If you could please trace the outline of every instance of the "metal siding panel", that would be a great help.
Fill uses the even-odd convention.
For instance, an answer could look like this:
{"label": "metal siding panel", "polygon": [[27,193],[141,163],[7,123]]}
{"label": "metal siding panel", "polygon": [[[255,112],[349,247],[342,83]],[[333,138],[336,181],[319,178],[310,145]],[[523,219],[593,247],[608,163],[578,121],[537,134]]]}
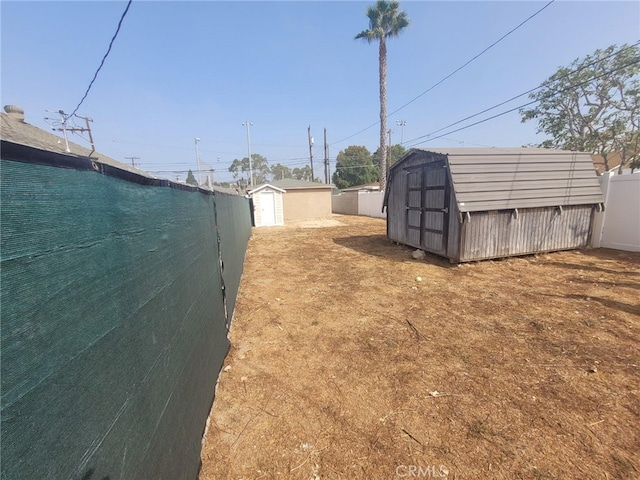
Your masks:
{"label": "metal siding panel", "polygon": [[458,157],[470,156],[487,155],[489,151],[492,156],[504,156],[508,155],[512,156],[525,155],[542,155],[547,156],[551,154],[557,157],[571,157],[576,155],[584,155],[586,152],[577,152],[562,150],[534,147],[513,147],[502,148],[490,147],[476,148],[463,147],[459,148],[442,148],[412,149],[423,154],[437,154],[450,155]]}
{"label": "metal siding panel", "polygon": [[535,199],[495,200],[479,201],[466,203],[462,202],[458,205],[461,212],[477,212],[504,209],[547,207],[559,206],[582,205],[594,205],[600,203],[599,199],[594,196],[571,197],[563,196],[561,197],[555,197]]}
{"label": "metal siding panel", "polygon": [[565,197],[569,199],[573,196],[592,196],[596,195],[591,187],[578,187],[574,188],[568,187],[566,188],[557,188],[539,189],[492,191],[461,193],[457,192],[457,198],[459,202],[469,203],[480,201],[508,201],[534,199],[539,199]]}
{"label": "metal siding panel", "polygon": [[455,166],[481,164],[513,164],[515,165],[548,163],[555,164],[559,162],[570,163],[574,165],[582,165],[586,164],[593,168],[593,162],[590,154],[583,153],[565,154],[557,155],[555,151],[549,150],[548,152],[537,154],[516,154],[496,155],[488,151],[485,153],[474,155],[469,155],[449,154],[448,156],[450,165]]}
{"label": "metal siding panel", "polygon": [[591,171],[595,177],[596,172],[594,167],[586,167],[583,165],[576,166],[570,162],[560,161],[556,163],[546,163],[528,164],[520,165],[516,168],[511,164],[475,164],[452,166],[452,171],[455,169],[454,181],[457,174],[484,173],[506,173],[513,174],[517,172],[553,172],[557,174],[556,178],[561,177],[563,172],[584,171]]}
{"label": "metal siding panel", "polygon": [[603,201],[595,170],[589,154],[545,150],[530,151],[523,149],[503,152],[486,150],[478,150],[472,154],[458,151],[455,155],[448,156],[457,201],[461,211],[476,211],[560,205],[595,204]]}
{"label": "metal siding panel", "polygon": [[[519,170],[515,172],[489,173],[482,170],[478,172],[460,173],[456,174],[455,181],[455,185],[461,185],[469,183],[476,183],[499,182],[511,181],[515,182],[533,180],[557,180],[562,178],[564,174],[556,169],[549,171],[525,171]],[[571,179],[592,179],[594,175],[594,171],[591,167],[590,169],[577,169],[571,171]]]}
{"label": "metal siding panel", "polygon": [[524,180],[482,182],[462,182],[458,181],[456,184],[456,191],[460,194],[466,193],[487,192],[501,192],[501,196],[509,193],[507,192],[523,190],[527,191],[532,190],[536,193],[545,193],[550,189],[572,189],[572,191],[579,187],[588,189],[590,194],[597,194],[601,192],[599,185],[593,185],[593,179],[589,178],[583,178],[579,179],[573,178],[566,179]]}

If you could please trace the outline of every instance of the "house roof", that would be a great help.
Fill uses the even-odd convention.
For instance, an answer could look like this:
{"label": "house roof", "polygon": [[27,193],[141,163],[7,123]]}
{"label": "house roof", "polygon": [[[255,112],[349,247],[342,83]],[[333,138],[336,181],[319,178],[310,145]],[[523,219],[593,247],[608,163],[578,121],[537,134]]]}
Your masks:
{"label": "house roof", "polygon": [[305,189],[316,189],[323,188],[332,189],[333,185],[294,179],[283,179],[281,180],[275,180],[270,183],[272,185],[286,190]]}
{"label": "house roof", "polygon": [[[608,161],[609,171],[618,169],[621,162],[622,158],[619,152],[613,152],[608,157]],[[592,155],[593,164],[595,168],[600,175],[607,171],[603,157],[599,155]]]}
{"label": "house roof", "polygon": [[276,190],[282,193],[287,193],[284,189],[276,187],[274,185],[267,183],[266,183],[247,191],[247,195],[251,195],[260,191],[267,188],[272,188],[270,189]]}
{"label": "house roof", "polygon": [[392,166],[390,171],[392,175],[402,169],[409,160],[419,158],[426,162],[444,160],[448,166],[457,204],[460,212],[466,212],[536,207],[598,204],[604,202],[590,154],[586,153],[536,148],[489,148],[481,149],[451,148],[449,149],[412,149],[401,159]]}
{"label": "house roof", "polygon": [[4,141],[70,156],[89,157],[97,162],[109,165],[145,176],[155,178],[153,175],[111,158],[96,151],[92,153],[90,149],[70,141],[68,141],[70,152],[67,152],[64,138],[58,136],[2,112],[0,112],[0,138]]}

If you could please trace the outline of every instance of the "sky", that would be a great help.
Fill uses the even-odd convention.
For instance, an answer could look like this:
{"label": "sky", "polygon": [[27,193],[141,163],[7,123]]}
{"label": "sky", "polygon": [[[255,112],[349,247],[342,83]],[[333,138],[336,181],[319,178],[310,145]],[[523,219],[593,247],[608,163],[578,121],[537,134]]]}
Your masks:
{"label": "sky", "polygon": [[[323,178],[323,131],[326,127],[332,172],[339,152],[350,145],[363,145],[373,152],[379,143],[378,45],[354,40],[355,35],[369,26],[365,8],[374,2],[326,1],[133,1],[111,51],[78,114],[93,118],[92,129],[97,151],[125,163],[134,155],[140,168],[162,177],[184,180],[189,169],[196,171],[196,137],[204,177],[212,168],[215,181],[232,181],[228,168],[233,160],[248,156],[247,131],[242,122],[250,121],[251,152],[265,156],[271,165],[278,163],[294,168],[309,165],[308,129],[311,125],[315,176]],[[517,111],[473,127],[428,141],[416,139],[537,86],[560,67],[612,44],[636,43],[640,38],[640,1],[556,1],[460,71],[388,118],[392,142],[423,148],[480,146],[509,147],[542,142],[533,122],[522,123]],[[108,46],[127,3],[122,1],[0,1],[1,32],[1,103],[22,106],[28,123],[50,131],[47,110],[72,112],[81,100]],[[543,7],[547,2],[513,1],[401,1],[412,23],[399,37],[388,41],[388,113],[406,105]],[[482,116],[473,121],[525,104],[526,96]]]}

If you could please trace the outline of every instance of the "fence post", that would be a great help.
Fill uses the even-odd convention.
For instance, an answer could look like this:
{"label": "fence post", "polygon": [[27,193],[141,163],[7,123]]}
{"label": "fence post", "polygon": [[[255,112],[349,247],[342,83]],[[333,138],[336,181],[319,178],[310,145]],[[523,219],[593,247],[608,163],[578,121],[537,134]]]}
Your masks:
{"label": "fence post", "polygon": [[606,217],[608,210],[608,196],[612,172],[605,172],[604,174],[598,177],[601,189],[603,193],[604,203],[605,209],[601,212],[596,212],[594,218],[591,246],[594,248],[600,248]]}

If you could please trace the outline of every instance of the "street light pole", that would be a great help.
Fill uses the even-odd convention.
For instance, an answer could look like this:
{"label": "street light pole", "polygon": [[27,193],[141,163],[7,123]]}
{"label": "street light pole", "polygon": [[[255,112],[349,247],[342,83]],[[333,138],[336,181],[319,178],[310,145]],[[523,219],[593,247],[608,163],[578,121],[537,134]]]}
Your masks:
{"label": "street light pole", "polygon": [[250,186],[254,186],[253,176],[252,165],[251,151],[250,136],[250,126],[253,126],[253,123],[252,123],[248,121],[242,123],[243,127],[244,126],[246,125],[247,135],[248,155],[250,172]]}
{"label": "street light pole", "polygon": [[399,126],[401,126],[401,144],[403,144],[404,143],[403,138],[404,126],[406,125],[406,121],[404,120],[397,120],[396,123]]}
{"label": "street light pole", "polygon": [[201,180],[200,165],[200,160],[198,148],[198,143],[201,139],[197,137],[195,137],[195,150],[198,174],[198,182],[199,186],[202,182]]}

